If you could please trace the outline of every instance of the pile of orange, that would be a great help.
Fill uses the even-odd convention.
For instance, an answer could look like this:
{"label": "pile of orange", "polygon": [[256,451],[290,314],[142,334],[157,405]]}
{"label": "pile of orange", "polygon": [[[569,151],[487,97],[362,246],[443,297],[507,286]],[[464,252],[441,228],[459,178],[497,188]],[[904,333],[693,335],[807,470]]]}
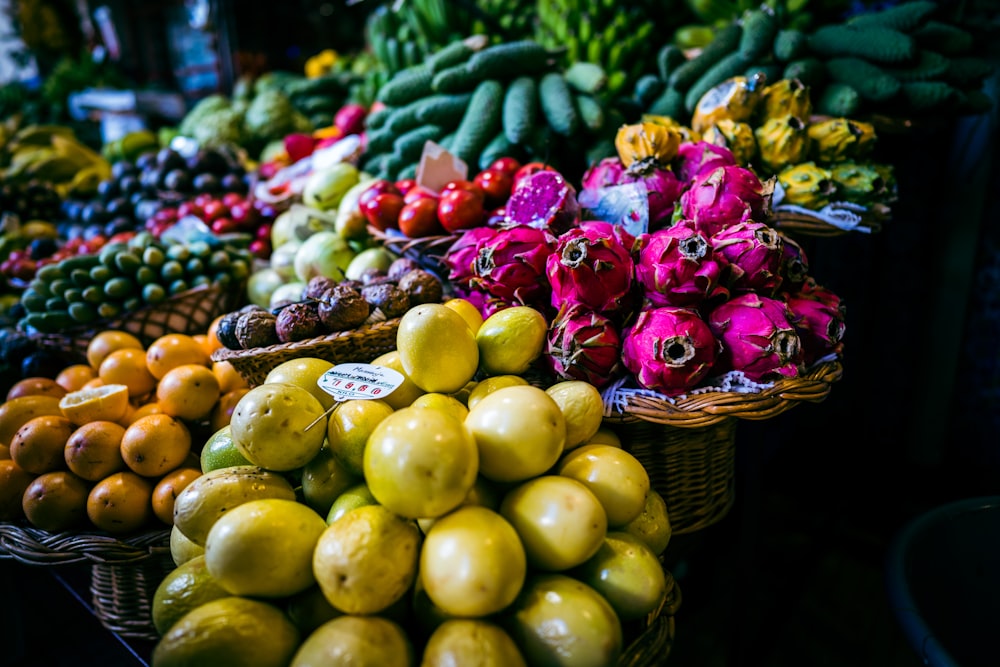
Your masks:
{"label": "pile of orange", "polygon": [[26,519],[34,526],[50,532],[94,528],[116,534],[133,532],[157,523],[172,525],[174,498],[201,473],[197,443],[192,442],[192,425],[205,425],[213,432],[228,424],[234,405],[250,388],[228,362],[211,362],[211,353],[221,346],[215,334],[217,320],[206,335],[167,334],[144,347],[138,338],[122,331],[102,331],[87,346],[87,363],[68,366],[54,379],[35,377],[16,382],[0,407],[0,521]]}

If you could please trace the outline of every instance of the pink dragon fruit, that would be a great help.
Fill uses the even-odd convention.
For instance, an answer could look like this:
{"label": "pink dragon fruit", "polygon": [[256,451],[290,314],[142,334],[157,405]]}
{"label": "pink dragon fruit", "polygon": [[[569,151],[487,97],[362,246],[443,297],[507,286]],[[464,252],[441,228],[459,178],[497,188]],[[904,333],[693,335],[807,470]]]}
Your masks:
{"label": "pink dragon fruit", "polygon": [[550,325],[544,357],[557,377],[563,380],[583,380],[600,389],[619,373],[621,354],[621,340],[619,328],[608,318],[577,304],[561,307]]}
{"label": "pink dragon fruit", "polygon": [[449,269],[448,278],[454,286],[461,288],[468,289],[475,275],[475,264],[478,252],[478,246],[481,242],[496,236],[497,230],[490,227],[475,227],[464,231],[461,235],[448,249],[442,259],[445,266]]}
{"label": "pink dragon fruit", "polygon": [[762,183],[751,170],[735,165],[716,167],[712,171],[704,170],[693,180],[689,189],[685,191],[680,200],[682,218],[692,220],[698,229],[711,237],[722,229],[745,221],[762,220],[769,205],[773,182]]}
{"label": "pink dragon fruit", "polygon": [[554,252],[547,257],[546,272],[551,288],[551,304],[557,308],[564,303],[582,305],[590,309],[609,314],[618,312],[632,304],[633,300],[629,298],[633,283],[633,259],[630,251],[635,239],[618,226],[599,221],[589,221],[560,235]]}
{"label": "pink dragon fruit", "polygon": [[633,325],[624,331],[622,356],[625,367],[634,375],[641,386],[671,396],[682,394],[694,386],[706,376],[716,362],[719,351],[719,344],[709,327],[694,309],[671,307],[663,307],[641,311]]}
{"label": "pink dragon fruit", "polygon": [[809,270],[808,260],[804,251],[798,243],[789,237],[779,233],[782,243],[782,257],[779,270],[782,290],[794,291],[799,289],[807,279]]}
{"label": "pink dragon fruit", "polygon": [[579,221],[580,209],[575,190],[558,172],[546,169],[531,174],[518,182],[505,206],[505,226],[522,226],[548,230],[555,234],[559,234],[569,229]]}
{"label": "pink dragon fruit", "polygon": [[546,261],[556,245],[556,239],[546,230],[521,225],[497,230],[495,234],[479,241],[471,283],[491,295],[508,303],[544,307],[548,305],[550,289],[545,276]]}
{"label": "pink dragon fruit", "polygon": [[798,373],[798,365],[802,360],[800,340],[791,322],[791,314],[785,302],[747,292],[721,304],[709,314],[708,321],[711,330],[722,343],[722,349],[716,369],[721,373],[733,370],[742,371],[747,378],[755,382],[772,380],[778,377],[795,377]]}
{"label": "pink dragon fruit", "polygon": [[679,199],[684,188],[684,184],[672,171],[660,167],[653,161],[644,162],[640,161],[634,162],[629,168],[625,168],[618,156],[603,159],[584,173],[582,181],[583,190],[597,190],[608,187],[640,182],[645,186],[649,207],[649,228],[660,228],[668,223],[673,214],[675,205]]}
{"label": "pink dragon fruit", "polygon": [[843,347],[842,340],[845,330],[844,311],[839,298],[824,287],[813,291],[792,293],[785,295],[785,301],[792,315],[792,320],[801,342],[804,363],[809,364],[831,353],[840,353]]}
{"label": "pink dragon fruit", "polygon": [[687,185],[704,171],[713,170],[718,167],[736,165],[737,161],[732,153],[728,148],[703,141],[696,142],[683,142],[679,147],[677,155],[674,160],[674,169],[681,181]]}
{"label": "pink dragon fruit", "polygon": [[716,255],[712,247],[701,232],[689,221],[680,221],[671,227],[640,236],[637,242],[639,250],[635,271],[637,280],[643,288],[645,298],[654,306],[694,307],[711,297],[729,295],[720,284],[726,262],[724,258]]}
{"label": "pink dragon fruit", "polygon": [[772,296],[781,284],[780,270],[783,251],[781,237],[774,229],[765,224],[751,221],[741,223],[721,230],[712,237],[712,245],[716,254],[725,258],[730,264],[729,286],[733,293],[751,291],[767,296]]}

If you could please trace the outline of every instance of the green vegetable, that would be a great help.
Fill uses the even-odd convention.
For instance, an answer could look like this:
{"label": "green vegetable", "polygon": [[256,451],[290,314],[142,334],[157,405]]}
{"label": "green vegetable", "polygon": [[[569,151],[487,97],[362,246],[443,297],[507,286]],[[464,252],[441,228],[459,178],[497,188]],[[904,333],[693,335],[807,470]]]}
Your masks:
{"label": "green vegetable", "polygon": [[396,74],[379,90],[378,99],[387,105],[394,106],[400,106],[425,96],[431,92],[431,82],[434,76],[428,67],[420,65],[401,70]]}
{"label": "green vegetable", "polygon": [[579,93],[594,95],[606,86],[608,79],[607,74],[603,67],[595,63],[579,61],[574,63],[565,71],[564,76],[569,86]]}
{"label": "green vegetable", "polygon": [[397,137],[393,144],[393,153],[399,156],[403,162],[411,162],[419,158],[427,141],[434,141],[441,138],[445,132],[441,127],[434,125],[426,125],[409,131]]}
{"label": "green vegetable", "polygon": [[779,27],[778,21],[771,8],[762,7],[746,11],[742,18],[742,25],[743,29],[739,45],[739,52],[746,59],[751,61],[758,59],[769,51],[773,43]]}
{"label": "green vegetable", "polygon": [[842,56],[863,58],[876,63],[900,63],[911,61],[916,55],[915,42],[911,36],[889,28],[876,26],[866,27],[855,27],[839,24],[822,26],[809,36],[809,48],[816,54],[828,57],[837,57]]}
{"label": "green vegetable", "polygon": [[479,170],[486,170],[493,162],[502,157],[512,156],[517,149],[516,145],[511,143],[507,137],[505,132],[501,131],[484,147],[479,157],[478,166]]}
{"label": "green vegetable", "polygon": [[538,94],[536,81],[532,77],[524,76],[516,79],[508,86],[503,100],[502,123],[505,135],[512,144],[521,144],[526,142],[536,122],[538,103]]}
{"label": "green vegetable", "polygon": [[685,95],[685,109],[690,113],[694,112],[695,107],[702,96],[715,86],[728,79],[742,74],[751,63],[738,51],[734,51],[713,64],[687,91]]}
{"label": "green vegetable", "polygon": [[386,106],[368,114],[365,119],[366,128],[369,130],[375,130],[381,128],[395,110],[395,107]]}
{"label": "green vegetable", "polygon": [[731,23],[717,32],[715,39],[711,42],[694,58],[678,66],[670,76],[667,84],[680,91],[685,91],[709,70],[714,65],[724,57],[732,53],[738,48],[742,33],[742,27],[736,23]]}
{"label": "green vegetable", "polygon": [[604,126],[605,119],[604,110],[602,106],[597,99],[591,96],[578,94],[574,94],[573,97],[576,107],[584,127],[591,131],[595,132],[601,130]]}
{"label": "green vegetable", "polygon": [[953,108],[959,101],[959,92],[946,82],[938,81],[918,81],[916,82],[906,82],[901,85],[901,92],[906,104],[906,108],[919,113]]}
{"label": "green vegetable", "polygon": [[978,87],[986,77],[992,73],[993,67],[991,63],[981,58],[975,57],[957,57],[950,60],[948,69],[945,75],[947,81],[960,88],[969,88]]}
{"label": "green vegetable", "polygon": [[938,21],[930,20],[911,34],[919,46],[930,49],[947,56],[956,56],[966,54],[972,50],[974,41],[972,34],[958,26]]}
{"label": "green vegetable", "polygon": [[863,99],[876,102],[882,102],[892,98],[899,93],[901,85],[899,81],[874,64],[860,58],[846,57],[844,58],[833,58],[826,61],[825,66],[828,74],[832,80],[847,84],[856,90]]}
{"label": "green vegetable", "polygon": [[908,33],[923,24],[937,8],[938,3],[928,0],[913,0],[880,10],[859,14],[850,18],[848,24],[852,26],[871,26],[884,27]]}
{"label": "green vegetable", "polygon": [[785,68],[783,73],[782,78],[787,79],[797,79],[804,84],[810,87],[819,87],[825,82],[827,77],[825,67],[822,61],[813,57],[808,57],[790,62]]}
{"label": "green vegetable", "polygon": [[543,114],[549,126],[558,134],[565,136],[570,136],[576,133],[580,123],[579,115],[573,102],[572,93],[566,81],[560,73],[550,72],[542,77],[539,87],[539,97]]}
{"label": "green vegetable", "polygon": [[288,97],[278,90],[266,90],[255,96],[248,106],[244,115],[244,130],[249,139],[263,143],[273,139],[279,139],[297,130],[295,117],[297,112]]}
{"label": "green vegetable", "polygon": [[435,74],[447,68],[466,62],[475,51],[462,40],[458,40],[449,44],[427,58],[426,63],[431,72]]}
{"label": "green vegetable", "polygon": [[642,77],[636,82],[634,95],[642,107],[646,107],[660,95],[665,88],[665,84],[661,81],[657,75],[651,74],[647,74]]}
{"label": "green vegetable", "polygon": [[858,111],[861,105],[861,98],[857,91],[847,84],[832,82],[824,87],[816,103],[816,111],[821,114],[836,117],[849,117]]}
{"label": "green vegetable", "polygon": [[501,128],[502,105],[504,94],[503,86],[496,80],[482,81],[476,88],[467,109],[456,131],[450,151],[469,165],[476,165],[480,153]]}
{"label": "green vegetable", "polygon": [[547,50],[540,44],[531,40],[521,40],[488,47],[472,55],[466,64],[467,71],[472,74],[479,80],[495,78],[513,78],[522,74],[529,74],[537,71],[539,67],[545,64],[549,56]]}
{"label": "green vegetable", "polygon": [[673,44],[667,44],[659,50],[657,57],[657,71],[661,80],[665,83],[668,81],[674,69],[686,61],[686,58],[682,49]]}
{"label": "green vegetable", "polygon": [[936,79],[945,75],[949,67],[949,60],[937,52],[925,49],[920,49],[917,61],[909,66],[899,68],[887,67],[883,70],[901,82],[922,81]]}
{"label": "green vegetable", "polygon": [[774,39],[772,50],[775,58],[779,61],[785,63],[793,61],[800,58],[805,55],[808,40],[805,34],[801,31],[794,29],[779,30]]}
{"label": "green vegetable", "polygon": [[454,127],[461,119],[472,97],[471,93],[449,95],[439,94],[425,99],[423,104],[417,108],[417,120],[423,124],[436,124],[445,127]]}
{"label": "green vegetable", "polygon": [[676,119],[682,118],[685,112],[684,103],[684,94],[676,89],[668,86],[663,92],[649,107],[646,111],[648,114],[666,116]]}
{"label": "green vegetable", "polygon": [[467,68],[467,63],[463,63],[442,70],[433,75],[431,87],[433,91],[441,93],[457,93],[472,90],[480,81],[479,77],[472,74]]}

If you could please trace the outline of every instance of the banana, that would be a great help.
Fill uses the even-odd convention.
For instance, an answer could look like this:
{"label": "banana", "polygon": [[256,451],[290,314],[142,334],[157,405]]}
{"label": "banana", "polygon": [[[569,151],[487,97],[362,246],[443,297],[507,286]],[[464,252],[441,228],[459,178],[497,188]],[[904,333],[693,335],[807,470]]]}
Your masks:
{"label": "banana", "polygon": [[16,151],[19,147],[26,146],[47,146],[51,144],[51,140],[54,135],[60,135],[72,138],[74,137],[73,132],[70,128],[59,125],[29,125],[18,131],[11,139],[11,148]]}
{"label": "banana", "polygon": [[103,159],[100,155],[74,138],[64,136],[56,134],[51,137],[52,147],[57,154],[74,162],[80,170],[98,161]]}
{"label": "banana", "polygon": [[55,183],[59,183],[73,178],[80,168],[78,164],[71,158],[56,154],[46,158],[32,163],[27,169],[25,173],[28,177]]}
{"label": "banana", "polygon": [[79,170],[76,174],[66,185],[67,194],[77,197],[89,197],[96,194],[98,185],[104,178],[103,172],[98,165],[92,165]]}

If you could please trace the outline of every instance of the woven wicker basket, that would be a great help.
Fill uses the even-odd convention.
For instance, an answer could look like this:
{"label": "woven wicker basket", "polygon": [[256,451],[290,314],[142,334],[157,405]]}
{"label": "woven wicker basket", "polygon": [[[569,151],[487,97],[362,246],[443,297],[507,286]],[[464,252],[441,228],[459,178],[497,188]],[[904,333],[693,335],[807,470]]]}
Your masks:
{"label": "woven wicker basket", "polygon": [[212,354],[212,361],[228,361],[251,386],[262,385],[268,373],[275,367],[288,360],[304,357],[314,357],[323,359],[335,364],[345,362],[367,362],[384,353],[395,350],[399,317],[354,329],[306,340],[243,350],[218,349]]}
{"label": "woven wicker basket", "polygon": [[150,531],[126,538],[118,538],[108,535],[77,532],[53,533],[12,523],[0,523],[0,559],[11,559],[28,565],[51,566],[90,564],[91,574],[90,590],[96,616],[105,628],[127,638],[155,641],[158,636],[152,623],[151,602],[157,587],[174,566],[169,547],[169,530]]}
{"label": "woven wicker basket", "polygon": [[733,505],[735,494],[735,440],[737,419],[760,420],[772,418],[804,402],[820,403],[828,396],[832,385],[843,373],[839,360],[818,365],[799,377],[784,379],[757,393],[713,392],[691,395],[672,403],[662,398],[646,396],[630,396],[625,407],[608,415],[607,420],[618,424],[624,447],[639,459],[649,473],[652,486],[665,500],[674,534],[684,534],[703,529],[721,520]]}
{"label": "woven wicker basket", "polygon": [[[653,667],[665,664],[673,646],[675,635],[675,616],[682,602],[681,592],[671,573],[665,570],[666,590],[664,601],[660,608],[648,616],[636,630],[626,624],[625,631],[626,640],[632,639],[626,646],[617,663],[617,667]],[[630,638],[638,633],[635,639]]]}
{"label": "woven wicker basket", "polygon": [[457,235],[448,235],[432,236],[412,239],[395,230],[385,232],[369,225],[368,230],[373,239],[384,246],[388,250],[398,256],[412,259],[423,268],[443,277],[447,275],[447,268],[443,261],[443,257],[447,250],[461,237]]}
{"label": "woven wicker basket", "polygon": [[[778,209],[771,212],[768,223],[776,229],[794,236],[803,236],[827,238],[848,234],[851,230],[845,229],[831,224],[817,216],[785,210]],[[885,205],[876,205],[870,210],[859,215],[861,219],[856,229],[865,233],[876,233],[881,231],[883,223],[891,219],[891,213],[889,207]]]}
{"label": "woven wicker basket", "polygon": [[170,298],[158,304],[127,313],[120,317],[98,322],[56,333],[35,333],[32,338],[40,348],[56,351],[82,363],[86,363],[86,349],[91,339],[101,330],[117,330],[132,333],[146,346],[161,336],[172,333],[193,335],[206,333],[213,320],[220,315],[237,309],[245,294],[245,287],[241,284],[226,288],[216,285],[192,289]]}

